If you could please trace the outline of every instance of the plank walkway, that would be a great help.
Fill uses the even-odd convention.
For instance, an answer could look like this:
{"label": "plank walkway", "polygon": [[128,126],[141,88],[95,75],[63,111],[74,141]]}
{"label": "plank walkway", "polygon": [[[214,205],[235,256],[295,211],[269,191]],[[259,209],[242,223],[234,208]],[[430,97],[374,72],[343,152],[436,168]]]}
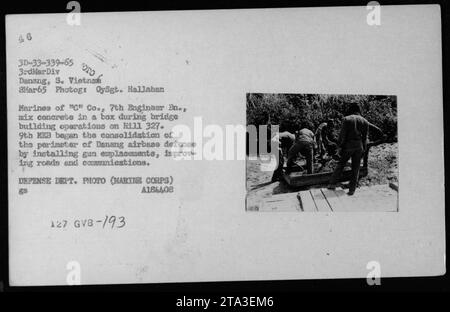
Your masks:
{"label": "plank walkway", "polygon": [[353,196],[347,196],[347,190],[340,188],[334,190],[330,190],[325,188],[315,188],[309,190],[291,193],[273,195],[264,199],[256,205],[252,206],[256,209],[250,209],[265,212],[275,211],[286,212],[394,212],[398,211],[398,192],[387,185],[376,185],[374,186],[358,188]]}

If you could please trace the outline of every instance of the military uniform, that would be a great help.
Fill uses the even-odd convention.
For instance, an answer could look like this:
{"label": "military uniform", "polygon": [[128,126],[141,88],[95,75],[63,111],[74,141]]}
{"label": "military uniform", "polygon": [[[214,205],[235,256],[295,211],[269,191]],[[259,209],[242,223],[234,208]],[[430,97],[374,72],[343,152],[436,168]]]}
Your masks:
{"label": "military uniform", "polygon": [[336,184],[337,181],[342,174],[342,172],[348,160],[351,158],[352,173],[349,185],[349,194],[353,194],[356,188],[359,175],[360,163],[367,146],[367,140],[369,128],[369,122],[359,114],[353,114],[348,116],[344,117],[338,141],[338,143],[341,149],[341,153],[339,162],[330,180],[331,187]]}
{"label": "military uniform", "polygon": [[278,133],[270,140],[278,144],[278,165],[272,176],[272,182],[278,181],[280,179],[282,171],[284,164],[284,155],[286,155],[288,150],[291,148],[295,141],[295,135],[287,131],[282,132]]}
{"label": "military uniform", "polygon": [[314,133],[310,130],[305,128],[300,130],[296,136],[296,139],[294,144],[290,149],[288,153],[287,167],[291,169],[294,164],[294,162],[297,157],[299,153],[306,158],[306,162],[307,172],[309,174],[313,173],[313,161],[315,145],[315,138]]}

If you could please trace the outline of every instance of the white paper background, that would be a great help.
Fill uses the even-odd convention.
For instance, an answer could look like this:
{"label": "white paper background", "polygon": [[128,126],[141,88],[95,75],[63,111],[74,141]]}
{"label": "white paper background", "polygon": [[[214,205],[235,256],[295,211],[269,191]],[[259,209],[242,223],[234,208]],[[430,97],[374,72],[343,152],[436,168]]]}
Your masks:
{"label": "white paper background", "polygon": [[[445,256],[441,45],[440,10],[438,6],[381,6],[381,26],[366,25],[366,7],[210,11],[82,14],[81,26],[67,26],[65,15],[6,16],[7,42],[9,168],[10,278],[11,285],[45,285],[66,283],[66,264],[74,259],[80,263],[82,284],[321,278],[366,277],[366,264],[373,259],[380,262],[382,276],[416,276],[444,274]],[[245,213],[245,161],[220,161],[162,162],[144,174],[141,169],[109,168],[105,171],[79,168],[56,173],[49,169],[32,171],[31,176],[175,175],[177,194],[165,197],[141,194],[137,186],[30,187],[30,195],[18,196],[17,177],[25,174],[15,167],[17,156],[16,106],[30,98],[17,94],[17,58],[26,57],[72,57],[78,62],[87,61],[101,70],[106,81],[120,85],[148,83],[165,87],[166,93],[147,97],[139,95],[119,98],[124,102],[173,103],[187,106],[189,110],[185,123],[192,123],[193,116],[203,116],[203,124],[246,124],[245,97],[247,92],[398,95],[400,213]],[[50,219],[97,216],[106,214],[126,215],[128,226],[120,231],[80,230],[54,231],[49,226]],[[101,105],[120,101],[112,96],[103,97],[91,95],[77,97],[47,95],[34,98],[36,103],[94,103]],[[107,57],[108,64],[98,62],[86,49],[97,51]],[[18,45],[19,34],[32,32],[33,41]]]}

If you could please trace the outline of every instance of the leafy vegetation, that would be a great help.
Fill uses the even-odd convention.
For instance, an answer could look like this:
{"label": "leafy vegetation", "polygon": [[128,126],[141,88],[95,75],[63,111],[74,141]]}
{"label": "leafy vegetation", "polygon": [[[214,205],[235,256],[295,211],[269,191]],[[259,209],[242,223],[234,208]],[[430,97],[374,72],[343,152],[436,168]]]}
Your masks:
{"label": "leafy vegetation", "polygon": [[270,124],[275,125],[279,125],[281,131],[288,131],[292,133],[302,128],[308,128],[314,131],[321,123],[331,118],[335,119],[336,128],[339,129],[341,120],[346,114],[348,107],[348,103],[355,101],[359,103],[362,110],[362,114],[367,120],[380,128],[387,137],[387,142],[397,142],[397,107],[396,96],[362,95],[335,95],[313,94],[272,94],[250,93],[247,96],[247,125],[253,125],[257,126]]}

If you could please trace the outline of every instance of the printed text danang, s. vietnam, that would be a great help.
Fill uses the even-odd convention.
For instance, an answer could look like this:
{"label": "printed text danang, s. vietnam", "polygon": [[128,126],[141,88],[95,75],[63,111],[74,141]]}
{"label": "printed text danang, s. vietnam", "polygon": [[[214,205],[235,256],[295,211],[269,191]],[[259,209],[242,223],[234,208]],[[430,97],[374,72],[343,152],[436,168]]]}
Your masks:
{"label": "printed text danang, s. vietnam", "polygon": [[[17,130],[19,139],[17,143],[18,154],[17,165],[22,171],[15,183],[19,183],[19,194],[24,195],[32,191],[32,186],[37,184],[41,185],[64,184],[69,185],[110,184],[136,184],[137,192],[159,194],[172,193],[174,188],[172,175],[162,176],[154,176],[145,173],[141,176],[63,176],[53,174],[65,170],[49,170],[49,176],[33,175],[34,168],[64,168],[89,167],[93,168],[122,167],[151,167],[158,159],[174,157],[174,148],[179,143],[170,130],[173,125],[187,110],[183,105],[172,103],[164,103],[164,97],[155,98],[151,96],[164,94],[164,87],[146,83],[120,86],[107,84],[108,79],[101,74],[97,73],[93,66],[69,57],[61,59],[17,59],[18,95],[27,95],[14,109],[18,111]],[[145,94],[145,103],[131,103],[127,94]],[[95,103],[95,96],[110,96],[110,104],[100,105]],[[59,100],[47,103],[44,98],[46,94],[54,94]],[[94,95],[91,100],[81,100],[80,95]]]}

